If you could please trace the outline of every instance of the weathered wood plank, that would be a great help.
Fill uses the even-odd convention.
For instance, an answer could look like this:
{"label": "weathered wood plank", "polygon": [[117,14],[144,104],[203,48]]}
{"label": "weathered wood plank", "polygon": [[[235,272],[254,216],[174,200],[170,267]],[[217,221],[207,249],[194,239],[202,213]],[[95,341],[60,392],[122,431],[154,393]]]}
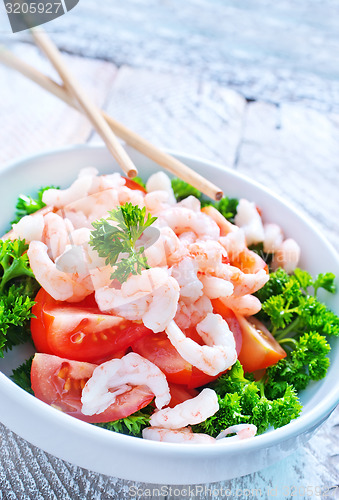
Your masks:
{"label": "weathered wood plank", "polygon": [[[160,2],[153,0],[126,0],[122,2],[98,2],[94,0],[82,0],[70,13],[46,25],[46,29],[52,33],[59,46],[71,52],[88,57],[102,58],[112,61],[118,66],[127,65],[183,75],[201,79],[210,79],[240,92],[246,97],[278,103],[284,100],[304,102],[310,106],[328,110],[339,110],[339,7],[336,0],[298,0],[282,0],[275,2],[264,0],[230,0],[226,2],[218,0],[168,0]],[[8,31],[8,22],[4,15],[0,22],[0,34]],[[25,34],[17,34],[16,38],[29,38]],[[7,41],[13,38],[7,35],[1,37]]]}
{"label": "weathered wood plank", "polygon": [[[91,134],[92,126],[85,117],[40,88],[36,85],[12,70],[0,65],[1,98],[0,117],[1,128],[0,133],[0,164],[14,159],[19,156],[34,153],[38,151],[56,148],[65,145],[85,142]],[[106,95],[114,80],[116,73],[116,69],[114,65],[102,61],[88,60],[73,56],[66,56],[65,59],[74,73],[84,85],[88,93],[100,107],[105,100]],[[36,48],[19,43],[15,48],[15,52],[31,64],[50,75],[55,75],[49,64]]]}
{"label": "weathered wood plank", "polygon": [[248,103],[244,125],[244,130],[236,167],[239,171],[247,174],[270,188],[290,201],[313,220],[316,226],[321,229],[336,248],[339,249],[339,223],[337,215],[339,206],[338,194],[339,180],[339,114],[327,114],[296,104],[282,104],[278,106],[260,102]]}
{"label": "weathered wood plank", "polygon": [[[119,71],[106,101],[105,110],[110,114],[156,145],[197,156],[201,156],[231,166],[234,162],[241,136],[242,122],[246,104],[245,99],[233,91],[219,86],[214,83],[204,82],[191,78],[185,78],[179,75],[165,74],[127,67],[122,67]],[[98,142],[98,135],[93,135],[93,142]]]}

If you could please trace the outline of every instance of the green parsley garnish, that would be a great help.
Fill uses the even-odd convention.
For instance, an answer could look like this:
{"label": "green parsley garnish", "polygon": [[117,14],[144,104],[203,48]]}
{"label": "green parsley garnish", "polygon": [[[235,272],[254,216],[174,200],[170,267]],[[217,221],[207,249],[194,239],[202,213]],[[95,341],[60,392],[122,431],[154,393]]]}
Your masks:
{"label": "green parsley garnish", "polygon": [[35,395],[31,387],[31,380],[30,376],[32,363],[34,355],[33,355],[18,367],[19,368],[14,369],[12,374],[10,377],[16,384],[29,393]]}
{"label": "green parsley garnish", "polygon": [[238,200],[234,198],[223,197],[220,201],[216,202],[206,198],[201,192],[189,184],[182,180],[178,178],[173,178],[171,182],[174,195],[177,201],[181,201],[191,195],[199,199],[202,207],[210,205],[214,206],[223,216],[231,222],[234,222],[234,218],[236,214],[238,204]]}
{"label": "green parsley garnish", "polygon": [[319,380],[325,377],[330,362],[327,356],[331,348],[325,336],[339,336],[339,318],[315,297],[320,287],[331,293],[335,292],[334,277],[333,273],[319,274],[315,279],[306,271],[296,269],[293,275],[289,276],[284,270],[280,269],[270,275],[270,281],[260,290],[256,294],[262,302],[262,310],[257,316],[262,320],[287,353],[287,357],[267,369],[266,378],[266,390],[272,398],[281,395],[286,389],[287,385],[291,385],[298,391],[305,389],[309,382],[313,380]]}
{"label": "green parsley garnish", "polygon": [[299,416],[302,408],[297,396],[295,389],[288,384],[280,397],[269,399],[266,393],[266,388],[263,380],[255,381],[249,378],[245,378],[243,368],[238,360],[228,373],[222,376],[208,386],[216,391],[219,403],[219,409],[217,413],[200,424],[196,425],[192,427],[195,432],[203,432],[215,437],[222,431],[228,427],[236,424],[245,423],[250,423],[256,425],[258,430],[258,434],[261,434],[271,426],[277,428],[287,424],[293,419]]}
{"label": "green parsley garnish", "polygon": [[42,199],[43,194],[45,191],[56,187],[52,186],[42,187],[38,192],[35,198],[25,195],[20,195],[17,202],[16,207],[15,219],[11,223],[13,224],[19,222],[22,217],[32,214],[46,206]]}
{"label": "green parsley garnish", "polygon": [[150,416],[155,409],[149,405],[144,408],[125,418],[110,422],[94,424],[95,425],[102,428],[113,431],[138,437],[142,437],[142,430],[149,426],[149,422]]}
{"label": "green parsley garnish", "polygon": [[34,276],[29,266],[28,257],[26,251],[28,247],[23,240],[0,240],[0,357],[3,357],[3,351],[10,349],[15,345],[23,343],[31,338],[29,326],[29,321],[32,316],[31,309],[34,304],[33,298],[40,287],[34,278]]}
{"label": "green parsley garnish", "polygon": [[137,243],[142,234],[156,219],[148,214],[146,218],[146,209],[135,206],[130,203],[126,204],[110,211],[108,219],[103,219],[93,222],[94,229],[91,234],[90,245],[97,251],[99,256],[105,258],[106,265],[116,266],[110,278],[116,279],[121,283],[125,282],[131,274],[140,274],[142,270],[148,268],[147,260],[144,254],[144,247],[137,248]]}

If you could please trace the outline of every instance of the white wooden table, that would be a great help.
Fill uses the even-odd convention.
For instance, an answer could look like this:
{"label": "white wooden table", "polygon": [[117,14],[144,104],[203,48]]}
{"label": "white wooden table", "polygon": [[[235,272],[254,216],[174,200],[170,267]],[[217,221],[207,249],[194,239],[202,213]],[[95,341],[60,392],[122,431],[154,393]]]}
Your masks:
{"label": "white wooden table", "polygon": [[[137,10],[137,2],[129,0],[123,8],[105,6],[100,15],[93,11],[93,0],[82,0],[79,10],[83,20],[82,27],[77,24],[76,9],[53,27],[58,44],[72,53],[65,56],[75,73],[98,104],[118,119],[158,145],[217,161],[252,177],[282,195],[296,206],[320,228],[335,247],[339,249],[338,189],[339,177],[339,85],[326,74],[339,68],[333,63],[339,55],[338,20],[329,14],[337,12],[335,2],[327,1],[329,29],[317,30],[300,5],[293,14],[302,24],[303,33],[312,34],[311,48],[331,37],[324,56],[320,49],[311,56],[328,69],[324,76],[308,60],[304,60],[305,71],[294,72],[291,56],[281,73],[273,68],[280,63],[278,52],[268,61],[256,53],[255,64],[243,65],[249,53],[239,51],[244,45],[246,32],[251,39],[250,21],[264,11],[264,2],[258,2],[258,13],[251,2],[245,2],[242,21],[244,33],[231,48],[232,62],[220,50],[223,34],[219,29],[210,44],[216,53],[207,51],[201,29],[208,27],[208,0],[190,0],[179,14],[174,10],[175,1],[159,2],[145,1],[145,11]],[[0,425],[0,499],[77,499],[178,498],[178,492],[163,490],[164,496],[151,495],[148,489],[158,485],[138,484],[89,472],[55,458],[36,448]],[[18,75],[0,66],[0,166],[19,156],[69,144],[100,141],[84,118]],[[299,493],[299,487],[334,488],[339,482],[339,412],[337,409],[309,443],[288,458],[257,473],[231,481],[207,486],[211,489],[181,498],[211,498],[214,490],[227,489],[240,498],[252,498],[245,490],[258,491],[257,498],[270,498],[268,491],[277,498],[307,498]],[[46,72],[50,72],[49,66],[34,47],[18,40],[28,38],[23,34],[10,46],[19,55]],[[273,37],[275,15],[281,24],[292,2],[281,2],[279,13],[273,8],[268,26]],[[233,1],[223,8],[220,2],[212,0],[225,18],[235,16],[240,7]],[[89,27],[91,14],[103,24],[95,37],[80,37]],[[158,38],[151,43],[147,36],[154,27],[158,23]],[[110,47],[109,20],[118,29]],[[202,14],[194,25],[189,13],[202,9]],[[143,29],[134,36],[132,27],[138,20]],[[169,10],[179,23],[171,26],[171,18],[165,18]],[[300,50],[307,57],[309,45],[303,44]],[[336,498],[338,490],[331,489],[328,498]],[[290,40],[283,45],[285,51],[292,50]],[[188,34],[184,31],[185,21],[189,21]],[[238,79],[234,78],[234,68],[239,68]],[[131,4],[133,8],[127,21],[128,8]],[[3,34],[5,42],[11,38]],[[257,70],[261,60],[262,71]],[[134,496],[135,487],[140,489]]]}

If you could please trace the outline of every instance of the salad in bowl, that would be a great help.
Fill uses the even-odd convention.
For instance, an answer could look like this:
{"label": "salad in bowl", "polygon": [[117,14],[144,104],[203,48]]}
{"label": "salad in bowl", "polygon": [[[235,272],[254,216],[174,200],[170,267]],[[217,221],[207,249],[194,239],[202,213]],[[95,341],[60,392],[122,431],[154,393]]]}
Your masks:
{"label": "salad in bowl", "polygon": [[[244,455],[262,454],[267,447],[284,441],[278,433],[292,427],[289,439],[308,432],[330,413],[337,401],[337,392],[331,395],[331,404],[319,410],[303,430],[292,425],[303,420],[302,395],[310,391],[313,408],[319,396],[316,386],[323,383],[330,366],[331,340],[339,335],[339,318],[323,301],[335,294],[335,269],[314,269],[306,264],[313,259],[295,235],[303,231],[290,231],[283,213],[277,213],[277,221],[271,215],[281,202],[270,203],[270,194],[253,193],[258,187],[241,191],[242,184],[250,183],[228,172],[228,183],[237,178],[223,200],[213,202],[189,185],[149,166],[144,179],[130,180],[116,172],[108,173],[104,162],[100,172],[103,149],[86,164],[85,148],[79,165],[72,165],[69,186],[54,174],[36,193],[20,193],[11,230],[2,238],[0,255],[2,315],[0,341],[5,363],[9,353],[14,371],[9,375],[15,383],[32,395],[22,406],[42,404],[62,426],[63,418],[84,438],[102,433],[123,446],[123,438],[141,452],[153,453],[149,446],[161,446],[161,459],[175,460],[177,449],[197,450],[201,467],[206,457],[229,457],[232,449]],[[19,363],[10,349],[25,342],[34,347],[35,354]],[[216,468],[217,473],[207,472],[207,481],[232,477]],[[199,482],[205,478],[190,472],[184,482]],[[134,478],[112,467],[109,473]],[[254,464],[239,471],[237,476],[255,469]],[[87,467],[104,472],[108,471],[91,463]],[[74,461],[73,457],[56,451],[59,456]]]}

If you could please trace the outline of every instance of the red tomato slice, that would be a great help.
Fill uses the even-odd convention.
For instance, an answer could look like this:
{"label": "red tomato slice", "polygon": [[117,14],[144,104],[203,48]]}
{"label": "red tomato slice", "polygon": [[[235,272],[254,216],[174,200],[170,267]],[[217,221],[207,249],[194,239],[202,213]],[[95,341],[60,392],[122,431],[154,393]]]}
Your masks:
{"label": "red tomato slice", "polygon": [[126,184],[125,182],[126,187],[132,190],[138,190],[143,192],[146,193],[146,189],[138,183],[129,178],[123,176],[124,180],[125,178]]}
{"label": "red tomato slice", "polygon": [[81,413],[81,395],[83,387],[92,374],[97,365],[83,362],[73,361],[46,354],[37,353],[33,359],[31,373],[31,378],[32,388],[37,398],[67,414],[71,415],[81,420],[92,423],[108,422],[124,418],[134,413],[151,402],[155,395],[145,386],[137,386],[127,393],[117,396],[115,403],[100,414],[88,416]]}
{"label": "red tomato slice", "polygon": [[92,297],[76,304],[72,304],[55,300],[41,288],[36,297],[36,303],[32,310],[36,318],[31,319],[31,330],[34,343],[38,351],[80,361],[99,363],[117,355],[122,356],[134,341],[153,332],[143,325],[128,321],[120,317],[103,314],[97,307]]}
{"label": "red tomato slice", "polygon": [[287,354],[282,348],[263,324],[255,318],[251,317],[246,319],[242,316],[238,316],[238,320],[242,329],[243,341],[242,347],[238,357],[239,360],[243,366],[245,372],[252,372],[266,368],[277,363],[280,359],[285,358]]}
{"label": "red tomato slice", "polygon": [[196,397],[199,393],[197,390],[193,389],[189,389],[182,385],[177,384],[169,383],[169,387],[171,396],[171,398],[170,402],[168,406],[172,408],[181,403],[189,399]]}
{"label": "red tomato slice", "polygon": [[[168,381],[175,384],[181,384],[186,386],[191,389],[204,385],[217,378],[217,376],[213,377],[206,374],[194,367],[188,362],[184,360],[169,340],[165,333],[159,333],[151,335],[145,336],[132,344],[132,350],[155,364],[165,374]],[[185,332],[189,337],[191,332]],[[194,338],[195,342],[198,339]]]}
{"label": "red tomato slice", "polygon": [[234,312],[230,309],[219,299],[212,299],[213,310],[215,313],[220,314],[227,323],[234,336],[236,347],[237,354],[239,355],[240,351],[241,351],[243,339],[242,338],[242,330],[240,326],[239,322]]}

